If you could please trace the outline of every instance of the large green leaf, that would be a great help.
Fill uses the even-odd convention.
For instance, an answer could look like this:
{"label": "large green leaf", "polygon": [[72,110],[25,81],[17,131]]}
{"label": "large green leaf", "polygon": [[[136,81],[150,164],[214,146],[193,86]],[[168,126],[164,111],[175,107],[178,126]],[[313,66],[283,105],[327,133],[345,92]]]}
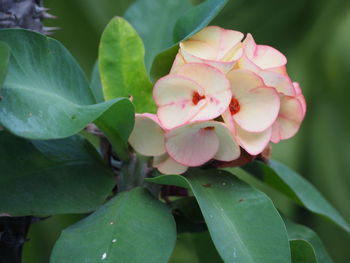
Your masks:
{"label": "large green leaf", "polygon": [[240,262],[244,263],[257,262],[261,263],[286,262],[291,262],[289,246],[286,230],[282,220],[271,201],[266,195],[244,183],[231,175],[228,172],[216,170],[197,170],[189,170],[186,176],[174,175],[159,176],[148,180],[155,183],[164,184],[175,185],[191,189],[198,202],[217,250],[225,262]]}
{"label": "large green leaf", "polygon": [[155,112],[155,105],[153,101],[152,90],[152,86],[148,78],[144,62],[144,49],[142,41],[137,33],[127,21],[120,17],[117,17],[112,19],[105,29],[102,35],[99,48],[99,67],[103,89],[104,96],[106,100],[113,99],[117,97],[132,97],[137,112]]}
{"label": "large green leaf", "polygon": [[316,188],[305,179],[297,173],[286,166],[274,160],[270,160],[268,164],[256,161],[245,166],[244,169],[254,175],[262,177],[265,183],[288,196],[312,212],[324,216],[345,230],[350,233],[350,226],[334,207],[318,192]]}
{"label": "large green leaf", "polygon": [[124,16],[130,22],[140,35],[146,48],[145,62],[147,69],[150,70],[154,57],[163,50],[168,48],[174,44],[173,37],[173,31],[176,23],[183,14],[185,12],[191,8],[190,0],[136,0],[127,10]]}
{"label": "large green leaf", "polygon": [[[10,48],[11,53],[8,71],[3,87],[0,91],[3,98],[0,102],[0,122],[14,134],[31,139],[56,139],[70,136],[78,132],[85,127],[88,123],[93,122],[97,119],[99,124],[104,123],[105,126],[113,126],[113,132],[108,131],[109,138],[115,147],[124,146],[116,149],[120,155],[126,156],[126,141],[120,141],[120,138],[126,138],[132,130],[134,118],[133,107],[128,99],[122,98],[102,103],[96,104],[92,93],[80,68],[74,59],[64,47],[57,41],[34,32],[18,29],[0,30],[0,40],[6,43]],[[111,123],[105,123],[109,121],[112,113],[116,119]],[[123,122],[123,126],[117,126],[117,122]],[[123,110],[123,114],[118,113]]]}
{"label": "large green leaf", "polygon": [[226,0],[207,0],[202,3],[198,5],[193,7],[180,17],[176,23],[174,30],[175,43],[171,45],[166,46],[162,49],[157,52],[152,65],[151,70],[151,76],[154,81],[165,75],[169,72],[172,64],[176,55],[178,48],[178,42],[179,42],[191,36],[209,24],[215,17],[228,1]]}
{"label": "large green leaf", "polygon": [[53,250],[50,263],[61,263],[72,262],[76,263],[115,262],[143,262],[158,263],[167,262],[175,245],[176,237],[176,233],[175,224],[169,209],[162,203],[154,198],[148,191],[142,188],[135,188],[130,191],[124,192],[118,195],[94,213],[86,218],[63,231]]}
{"label": "large green leaf", "polygon": [[223,262],[218,253],[207,230],[203,232],[195,233],[182,233],[177,236],[176,246],[170,259],[168,263],[182,263],[186,262],[195,263],[221,263]]}
{"label": "large green leaf", "polygon": [[292,259],[292,263],[306,263],[310,262],[327,263],[332,263],[333,261],[328,254],[321,241],[315,232],[308,228],[302,225],[296,224],[289,220],[285,220],[285,224],[287,229],[289,240],[291,245]]}
{"label": "large green leaf", "polygon": [[8,46],[4,43],[0,42],[0,87],[1,87],[5,78],[7,71],[9,56],[9,50]]}
{"label": "large green leaf", "polygon": [[110,193],[115,183],[112,173],[105,166],[93,147],[78,135],[66,139],[43,141],[37,140],[29,141],[15,136],[3,131],[0,135],[0,214],[5,213],[13,216],[32,215],[45,215],[69,213],[83,213],[92,211],[102,204]]}

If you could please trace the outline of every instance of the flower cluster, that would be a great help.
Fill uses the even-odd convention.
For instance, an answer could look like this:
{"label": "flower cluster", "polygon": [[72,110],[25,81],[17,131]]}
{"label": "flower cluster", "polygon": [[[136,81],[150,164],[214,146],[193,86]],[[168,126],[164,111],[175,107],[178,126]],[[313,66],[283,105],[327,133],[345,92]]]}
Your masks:
{"label": "flower cluster", "polygon": [[263,45],[257,45],[249,33],[243,41],[244,36],[241,32],[223,29],[215,26],[211,26],[204,29],[190,38],[180,43],[180,48],[172,67],[170,73],[156,82],[153,91],[153,95],[157,108],[157,114],[137,114],[135,126],[129,140],[134,149],[141,154],[154,157],[153,164],[159,171],[165,174],[180,174],[186,171],[188,167],[200,166],[213,159],[226,162],[236,160],[239,156],[242,148],[251,155],[259,155],[270,142],[276,143],[294,136],[298,130],[306,112],[306,103],[298,83],[292,82],[286,71],[286,65],[287,61],[284,55],[272,47]]}

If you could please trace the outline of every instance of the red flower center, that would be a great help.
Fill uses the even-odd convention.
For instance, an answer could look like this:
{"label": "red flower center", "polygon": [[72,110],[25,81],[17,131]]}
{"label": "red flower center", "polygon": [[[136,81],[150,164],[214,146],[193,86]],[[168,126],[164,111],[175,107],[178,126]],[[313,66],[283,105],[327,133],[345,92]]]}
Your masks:
{"label": "red flower center", "polygon": [[240,105],[238,100],[234,97],[232,97],[229,107],[229,108],[231,115],[233,115],[240,111]]}
{"label": "red flower center", "polygon": [[199,94],[199,93],[195,91],[194,93],[193,91],[192,101],[194,105],[197,105],[198,104],[200,100],[205,99],[205,98],[204,94],[203,96]]}

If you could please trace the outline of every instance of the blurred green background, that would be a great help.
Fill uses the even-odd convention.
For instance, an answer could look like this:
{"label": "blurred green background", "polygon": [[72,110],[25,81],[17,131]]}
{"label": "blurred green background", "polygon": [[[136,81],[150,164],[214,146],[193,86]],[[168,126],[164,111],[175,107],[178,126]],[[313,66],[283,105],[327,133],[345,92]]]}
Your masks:
{"label": "blurred green background", "polygon": [[[231,0],[213,23],[228,28],[252,33],[259,44],[272,45],[288,56],[288,70],[293,80],[300,83],[308,104],[308,111],[300,132],[292,139],[273,146],[273,157],[292,167],[310,180],[337,209],[350,221],[350,66],[350,0]],[[93,65],[97,58],[98,42],[103,29],[110,18],[117,15],[121,16],[132,1],[128,0],[46,0],[45,4],[58,19],[44,22],[50,26],[56,26],[62,28],[52,36],[64,44],[78,60],[89,78]],[[323,219],[312,215],[284,200],[279,200],[272,194],[282,211],[286,211],[293,218],[300,223],[308,225],[318,233],[335,262],[348,263],[350,256],[350,236],[335,226]],[[61,230],[81,217],[79,216],[66,215],[53,217],[33,225],[29,236],[30,240],[25,247],[25,263],[47,263],[50,251]],[[190,246],[183,245],[176,248],[184,257],[172,260],[174,262],[190,262]]]}

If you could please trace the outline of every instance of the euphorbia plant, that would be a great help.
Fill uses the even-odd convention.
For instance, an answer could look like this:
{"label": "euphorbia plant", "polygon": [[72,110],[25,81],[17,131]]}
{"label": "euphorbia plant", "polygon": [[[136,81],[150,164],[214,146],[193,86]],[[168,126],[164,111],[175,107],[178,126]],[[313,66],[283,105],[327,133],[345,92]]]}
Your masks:
{"label": "euphorbia plant", "polygon": [[[306,227],[295,224],[280,214],[269,197],[253,185],[247,175],[241,175],[244,170],[312,212],[325,217],[350,233],[350,226],[310,183],[284,165],[269,159],[270,142],[276,143],[294,136],[300,127],[306,112],[306,104],[298,83],[292,81],[287,72],[285,56],[273,47],[256,44],[252,35],[207,25],[227,1],[208,0],[192,8],[186,1],[173,6],[173,1],[138,0],[127,11],[124,18],[113,18],[102,34],[99,50],[98,67],[94,72],[93,83],[89,86],[80,68],[70,54],[59,42],[34,32],[18,29],[0,30],[0,78],[1,84],[0,121],[5,130],[0,133],[0,214],[9,217],[29,215],[42,216],[71,213],[91,213],[87,217],[63,231],[52,252],[51,262],[168,262],[176,258],[176,237],[187,233],[194,239],[208,245],[211,251],[198,249],[197,254],[208,254],[207,262],[332,262],[315,233]],[[152,9],[162,10],[168,22],[157,26],[159,30],[153,30]]]}

